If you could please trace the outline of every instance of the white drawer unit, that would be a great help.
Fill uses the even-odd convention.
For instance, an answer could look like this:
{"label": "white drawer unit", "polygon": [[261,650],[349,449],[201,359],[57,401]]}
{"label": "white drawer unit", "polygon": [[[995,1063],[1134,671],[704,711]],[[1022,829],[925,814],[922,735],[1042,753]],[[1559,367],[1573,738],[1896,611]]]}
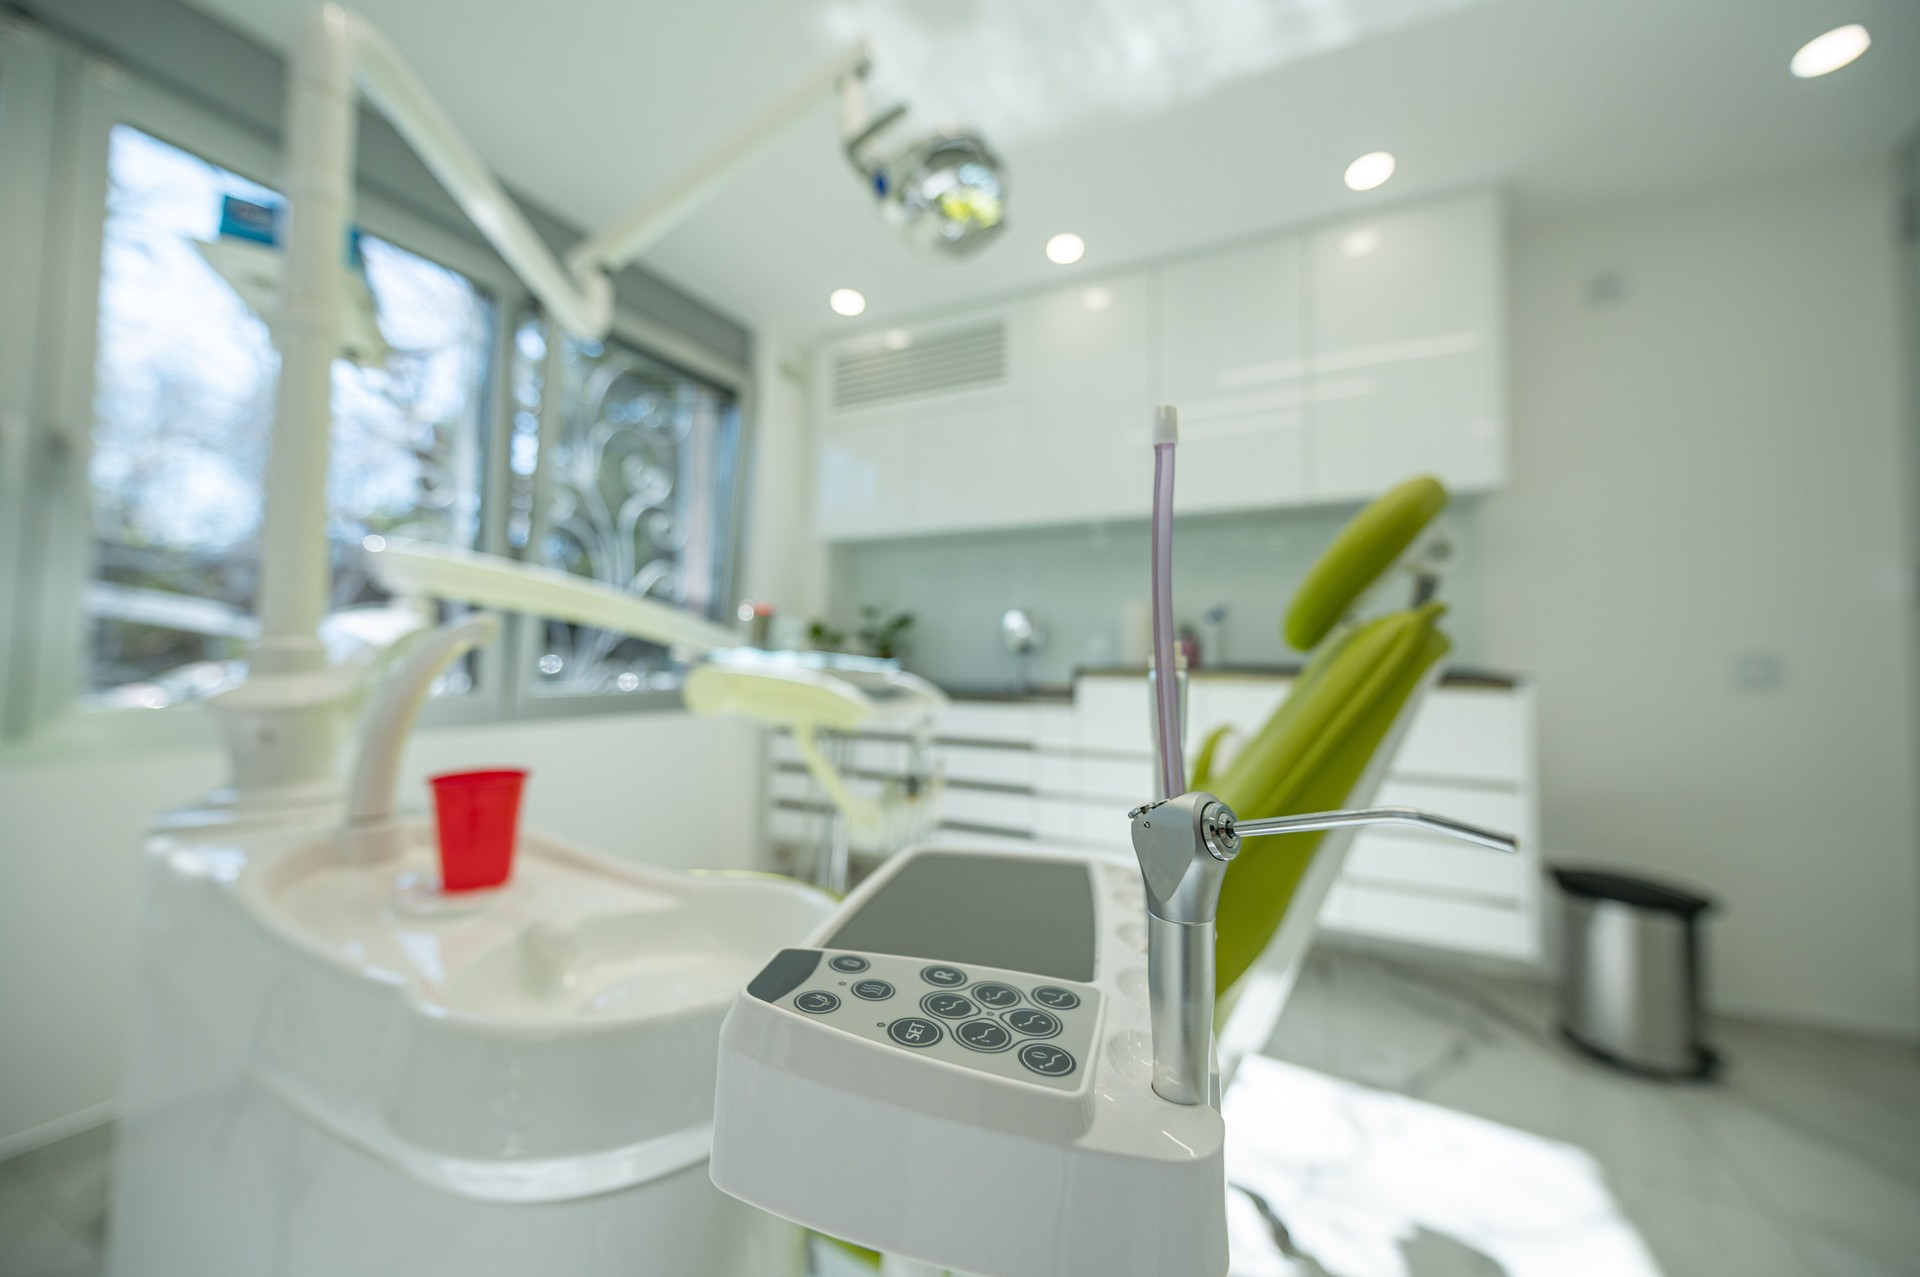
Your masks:
{"label": "white drawer unit", "polygon": [[[1333,932],[1534,963],[1541,961],[1541,888],[1531,689],[1524,683],[1456,676],[1432,689],[1412,722],[1375,798],[1379,804],[1417,806],[1520,835],[1523,850],[1517,855],[1481,850],[1411,830],[1371,828],[1354,839],[1321,920]],[[1148,748],[1148,701],[1142,676],[1091,673],[1077,679],[1071,699],[955,700],[936,721],[934,749],[947,781],[938,844],[1007,848],[1044,844],[1074,848],[1133,864],[1125,810],[1152,794],[1153,764]],[[1254,731],[1288,694],[1289,677],[1202,673],[1190,680],[1189,730],[1194,743],[1220,725]],[[770,747],[768,832],[778,842],[815,847],[827,832],[827,810],[789,739],[776,735]],[[857,793],[875,793],[900,779],[908,749],[902,738],[874,735],[852,742],[849,783]]]}

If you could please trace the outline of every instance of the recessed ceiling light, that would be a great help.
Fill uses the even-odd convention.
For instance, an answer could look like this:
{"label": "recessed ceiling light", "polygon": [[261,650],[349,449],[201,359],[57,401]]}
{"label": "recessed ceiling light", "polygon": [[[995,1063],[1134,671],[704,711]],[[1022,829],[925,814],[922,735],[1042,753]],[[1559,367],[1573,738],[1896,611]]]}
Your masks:
{"label": "recessed ceiling light", "polygon": [[1808,42],[1795,53],[1790,62],[1790,72],[1798,78],[1812,78],[1825,75],[1852,63],[1866,51],[1872,41],[1868,32],[1861,24],[1849,24],[1829,31]]}
{"label": "recessed ceiling light", "polygon": [[1389,152],[1377,151],[1360,156],[1347,167],[1344,176],[1345,184],[1352,190],[1365,191],[1374,189],[1382,185],[1393,175],[1396,165],[1395,157]]}
{"label": "recessed ceiling light", "polygon": [[866,307],[866,300],[863,294],[856,290],[847,288],[835,289],[829,296],[829,307],[837,314],[848,317],[853,317],[862,314]]}
{"label": "recessed ceiling light", "polygon": [[1046,243],[1045,254],[1048,260],[1056,264],[1065,265],[1076,263],[1084,257],[1085,245],[1081,236],[1070,232],[1053,235]]}

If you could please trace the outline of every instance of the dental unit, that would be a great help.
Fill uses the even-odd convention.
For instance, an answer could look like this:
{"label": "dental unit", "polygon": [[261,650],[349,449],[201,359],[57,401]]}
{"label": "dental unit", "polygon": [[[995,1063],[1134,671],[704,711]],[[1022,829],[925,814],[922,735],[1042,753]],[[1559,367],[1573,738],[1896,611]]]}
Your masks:
{"label": "dental unit", "polygon": [[[884,1255],[887,1273],[964,1273],[987,1277],[1223,1275],[1228,1269],[1220,1089],[1231,1073],[1215,1044],[1217,995],[1250,972],[1278,981],[1282,1000],[1344,845],[1287,855],[1289,843],[1389,822],[1511,851],[1514,838],[1412,808],[1284,809],[1324,792],[1363,802],[1446,647],[1429,569],[1445,553],[1429,526],[1446,499],[1437,482],[1416,479],[1362,512],[1321,559],[1289,612],[1289,636],[1317,651],[1286,703],[1217,777],[1248,813],[1190,781],[1183,756],[1181,679],[1174,660],[1171,553],[1176,414],[1164,407],[1155,416],[1153,724],[1160,796],[1130,811],[1135,868],[1084,853],[914,849],[890,859],[805,941],[774,956],[735,999],[722,1030],[711,1177],[729,1195]],[[1358,604],[1404,570],[1416,578],[1415,607],[1361,623]],[[1239,883],[1230,870],[1265,861],[1266,876]],[[1245,841],[1286,834],[1272,849],[1242,850]],[[1200,781],[1212,770],[1218,740],[1203,749]]]}
{"label": "dental unit", "polygon": [[[397,778],[406,741],[437,677],[501,628],[485,611],[424,631],[435,599],[538,614],[642,637],[697,660],[684,689],[692,712],[746,714],[787,728],[810,747],[817,733],[882,721],[921,731],[944,698],[892,664],[743,651],[734,632],[655,600],[520,563],[374,538],[362,549],[397,605],[328,616],[327,492],[332,363],[344,346],[356,108],[362,95],[388,117],[558,326],[582,340],[604,336],[612,319],[612,277],[832,91],[856,120],[871,56],[863,45],[835,57],[665,189],[557,259],[393,48],[362,18],[325,4],[302,29],[289,76],[287,212],[274,331],[281,356],[270,461],[257,641],[244,682],[213,701],[231,760],[230,788],[159,820],[145,858],[140,998],[117,1148],[109,1269],[133,1277],[290,1271],[441,1273],[794,1273],[799,1231],[716,1192],[706,1174],[719,1024],[732,994],[780,943],[805,935],[831,907],[825,892],[767,875],[667,871],[521,832],[512,877],[501,888],[455,894],[438,889],[430,824],[399,813]],[[1005,213],[978,200],[938,200],[892,220],[903,229],[956,221],[940,243],[977,242]],[[808,765],[855,822],[879,818],[814,749]],[[345,782],[337,761],[356,708],[385,673]],[[648,858],[652,831],[638,802],[632,851]]]}

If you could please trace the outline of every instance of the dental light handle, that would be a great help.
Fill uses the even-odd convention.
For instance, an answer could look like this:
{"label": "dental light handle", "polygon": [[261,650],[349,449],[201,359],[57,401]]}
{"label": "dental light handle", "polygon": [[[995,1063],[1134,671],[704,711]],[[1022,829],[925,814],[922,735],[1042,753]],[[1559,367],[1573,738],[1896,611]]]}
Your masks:
{"label": "dental light handle", "polygon": [[1411,807],[1379,807],[1240,821],[1228,805],[1205,792],[1189,792],[1132,810],[1132,839],[1146,887],[1154,1091],[1176,1105],[1212,1103],[1211,1065],[1215,980],[1215,923],[1226,866],[1240,853],[1243,839],[1380,824],[1412,825],[1491,849],[1512,852],[1519,848],[1516,837]]}

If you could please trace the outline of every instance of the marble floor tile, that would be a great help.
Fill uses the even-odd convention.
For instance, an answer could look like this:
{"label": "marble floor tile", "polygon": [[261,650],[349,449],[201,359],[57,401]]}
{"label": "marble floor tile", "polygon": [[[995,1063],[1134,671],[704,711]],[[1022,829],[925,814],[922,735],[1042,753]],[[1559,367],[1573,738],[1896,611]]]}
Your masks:
{"label": "marble floor tile", "polygon": [[99,1259],[33,1197],[10,1164],[0,1166],[0,1274],[4,1277],[98,1277]]}
{"label": "marble floor tile", "polygon": [[42,1207],[97,1256],[104,1253],[107,1222],[107,1194],[112,1159],[113,1125],[103,1124],[18,1157],[8,1163],[8,1167]]}
{"label": "marble floor tile", "polygon": [[[1715,1021],[1709,1035],[1729,1061],[1722,1077],[1712,1084],[1652,1082],[1608,1070],[1568,1046],[1555,1031],[1554,993],[1542,983],[1463,973],[1442,963],[1324,946],[1314,953],[1265,1055],[1345,1082],[1389,1092],[1580,1150],[1590,1158],[1613,1207],[1636,1230],[1661,1277],[1920,1274],[1920,1049],[1835,1034],[1733,1021]],[[1429,1240],[1410,1249],[1402,1220],[1396,1277],[1442,1277],[1478,1260]],[[1327,1203],[1358,1229],[1372,1212],[1393,1218],[1402,1202]],[[1428,1210],[1419,1222],[1437,1236],[1448,1237],[1449,1220]],[[1347,1272],[1329,1263],[1331,1277],[1361,1277],[1374,1269],[1355,1259]],[[1377,1169],[1366,1191],[1392,1193]],[[1317,1165],[1315,1183],[1324,1188],[1331,1172]],[[1474,1237],[1470,1220],[1452,1238]],[[1470,1217],[1480,1208],[1455,1202]]]}

